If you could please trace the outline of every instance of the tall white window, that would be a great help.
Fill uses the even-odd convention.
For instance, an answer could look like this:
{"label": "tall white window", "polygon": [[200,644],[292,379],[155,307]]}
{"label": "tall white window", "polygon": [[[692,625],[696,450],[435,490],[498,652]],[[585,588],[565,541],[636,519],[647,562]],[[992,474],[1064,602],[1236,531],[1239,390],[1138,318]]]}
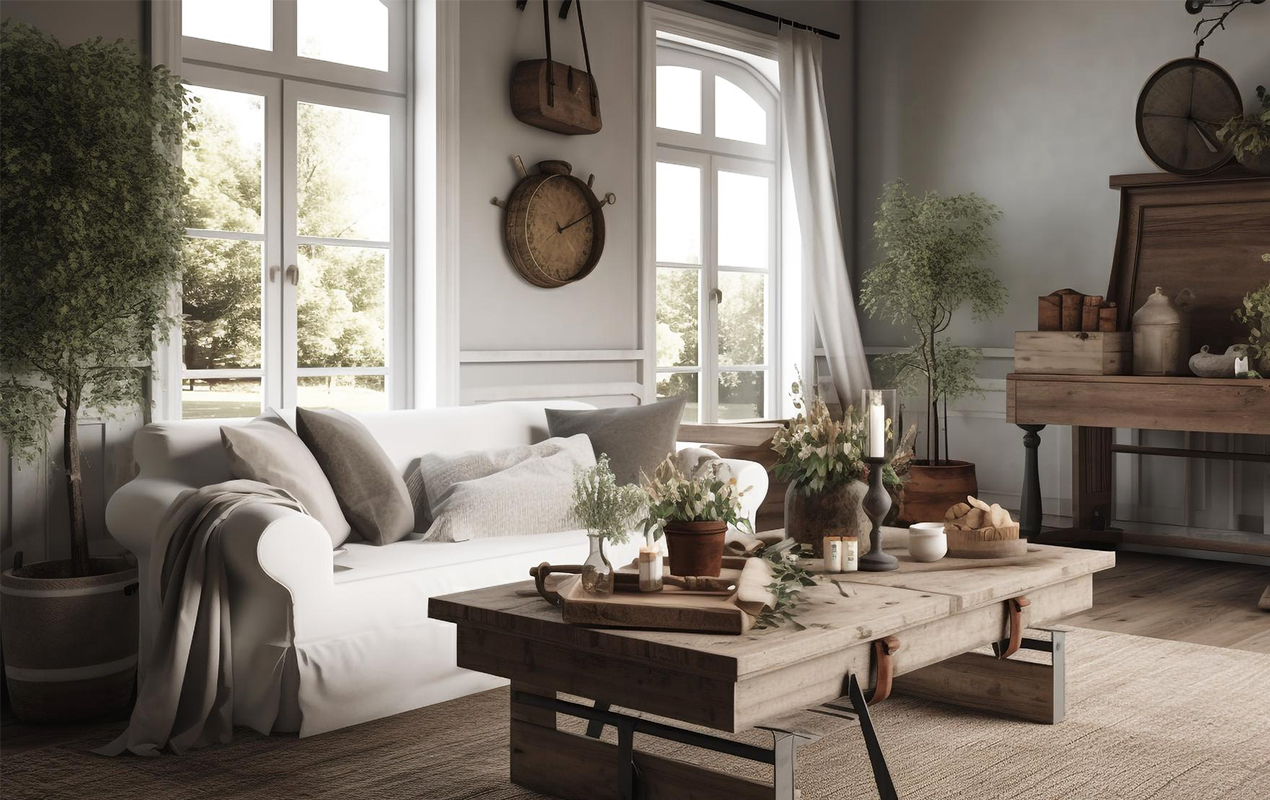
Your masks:
{"label": "tall white window", "polygon": [[760,419],[775,414],[778,353],[779,263],[778,96],[774,80],[776,65],[771,59],[731,52],[682,37],[666,37],[657,32],[652,134],[654,146],[652,262],[655,270],[655,368],[657,397],[689,396],[685,421],[704,423]]}
{"label": "tall white window", "polygon": [[182,77],[199,101],[200,129],[188,139],[182,162],[192,185],[187,246],[191,262],[183,286],[181,414],[185,418],[251,416],[266,406],[301,406],[369,410],[403,406],[407,403],[408,273],[406,254],[406,4],[397,0],[184,0],[181,6]]}

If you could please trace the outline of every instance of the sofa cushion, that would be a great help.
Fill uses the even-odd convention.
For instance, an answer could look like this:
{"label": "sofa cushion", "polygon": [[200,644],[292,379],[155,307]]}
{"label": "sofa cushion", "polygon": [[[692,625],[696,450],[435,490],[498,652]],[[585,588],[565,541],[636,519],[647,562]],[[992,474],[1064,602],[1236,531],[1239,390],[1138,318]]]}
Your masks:
{"label": "sofa cushion", "polygon": [[335,548],[349,537],[351,528],[322,469],[305,444],[276,412],[271,410],[243,426],[220,426],[222,442],[230,462],[230,471],[234,477],[262,482],[287,491],[303,504],[308,513],[326,528]]}
{"label": "sofa cushion", "polygon": [[607,453],[613,473],[621,484],[639,483],[641,471],[649,475],[676,447],[679,425],[687,399],[685,395],[646,405],[590,410],[567,410],[547,409],[546,414],[550,436],[571,436],[582,433],[589,435],[596,456]]}
{"label": "sofa cushion", "polygon": [[375,545],[383,545],[398,541],[414,530],[414,511],[405,482],[382,448],[363,424],[342,411],[298,408],[296,415],[297,434],[314,456],[331,485],[340,506],[352,528],[363,540]]}
{"label": "sofa cushion", "polygon": [[431,455],[421,459],[420,469],[429,502],[431,521],[426,537],[430,541],[457,542],[478,538],[548,533],[574,528],[572,508],[573,476],[576,469],[594,466],[595,459],[590,442],[584,434],[565,439],[552,439],[539,444],[486,453],[469,453],[454,457]]}

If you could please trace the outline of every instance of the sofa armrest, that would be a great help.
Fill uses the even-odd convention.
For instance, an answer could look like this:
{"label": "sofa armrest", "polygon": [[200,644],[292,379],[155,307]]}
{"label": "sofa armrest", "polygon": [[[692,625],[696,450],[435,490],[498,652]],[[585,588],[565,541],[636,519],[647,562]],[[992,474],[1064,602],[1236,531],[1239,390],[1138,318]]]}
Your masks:
{"label": "sofa armrest", "polygon": [[148,562],[160,522],[170,506],[180,494],[195,487],[177,479],[162,477],[138,477],[121,487],[111,496],[105,511],[105,519],[108,531],[114,539],[134,554],[142,565]]}
{"label": "sofa armrest", "polygon": [[328,594],[333,583],[333,551],[329,534],[315,518],[284,506],[267,503],[249,502],[236,509],[223,523],[221,546],[231,577],[238,585],[235,590],[267,592],[276,584],[289,593],[293,604],[299,604],[310,597]]}
{"label": "sofa armrest", "polygon": [[740,501],[745,514],[750,519],[751,525],[755,523],[758,510],[767,496],[769,485],[769,478],[766,468],[757,462],[741,459],[723,458],[722,460],[732,471],[737,480],[737,485],[742,489],[748,489]]}

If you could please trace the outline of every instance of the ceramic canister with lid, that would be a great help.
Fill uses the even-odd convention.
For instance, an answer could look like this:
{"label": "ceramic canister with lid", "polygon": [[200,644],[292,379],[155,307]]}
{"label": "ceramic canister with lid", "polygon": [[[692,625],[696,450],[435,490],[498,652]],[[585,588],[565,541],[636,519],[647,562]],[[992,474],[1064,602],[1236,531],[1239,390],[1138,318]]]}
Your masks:
{"label": "ceramic canister with lid", "polygon": [[1189,308],[1193,295],[1187,288],[1181,291],[1174,302],[1164,294],[1162,288],[1158,287],[1133,316],[1133,372],[1137,375],[1189,375]]}

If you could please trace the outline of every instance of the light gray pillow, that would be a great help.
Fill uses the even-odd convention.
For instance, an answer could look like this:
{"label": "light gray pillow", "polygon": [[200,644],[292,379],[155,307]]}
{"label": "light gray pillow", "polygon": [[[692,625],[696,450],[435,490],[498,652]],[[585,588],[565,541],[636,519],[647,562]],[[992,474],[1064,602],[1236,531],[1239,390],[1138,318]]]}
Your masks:
{"label": "light gray pillow", "polygon": [[549,434],[554,437],[584,433],[589,436],[596,456],[607,454],[616,479],[623,484],[638,483],[641,470],[650,476],[658,465],[676,449],[679,426],[687,399],[685,395],[646,405],[588,410],[546,410]]}
{"label": "light gray pillow", "polygon": [[230,461],[231,474],[237,478],[258,481],[288,491],[325,527],[331,538],[333,547],[339,547],[349,536],[351,528],[342,512],[334,491],[314,456],[276,411],[270,410],[246,425],[237,427],[221,426],[221,437]]}
{"label": "light gray pillow", "polygon": [[[431,524],[425,537],[428,541],[458,542],[476,538],[538,534],[569,530],[576,527],[573,512],[573,480],[575,469],[593,467],[596,462],[592,447],[586,436],[579,435],[565,439],[553,439],[530,447],[486,453],[470,453],[448,458],[437,457],[445,464],[435,475],[423,470],[424,488],[431,499],[434,484],[444,489],[431,504]],[[478,475],[471,478],[444,483],[459,474]],[[504,468],[488,471],[497,464],[508,464]],[[421,472],[429,458],[421,461]]]}
{"label": "light gray pillow", "polygon": [[345,516],[354,531],[364,540],[375,545],[384,545],[399,541],[414,530],[414,511],[405,482],[383,449],[363,424],[342,411],[298,408],[296,416],[297,434],[313,455],[327,478]]}
{"label": "light gray pillow", "polygon": [[[418,506],[419,516],[423,523],[417,530],[426,530],[434,518],[433,511],[451,491],[456,484],[481,478],[498,473],[527,460],[544,458],[560,452],[570,446],[564,439],[549,439],[532,445],[523,445],[491,451],[468,451],[457,454],[430,453],[421,457],[416,468],[406,479]],[[571,445],[578,448],[579,442]]]}

